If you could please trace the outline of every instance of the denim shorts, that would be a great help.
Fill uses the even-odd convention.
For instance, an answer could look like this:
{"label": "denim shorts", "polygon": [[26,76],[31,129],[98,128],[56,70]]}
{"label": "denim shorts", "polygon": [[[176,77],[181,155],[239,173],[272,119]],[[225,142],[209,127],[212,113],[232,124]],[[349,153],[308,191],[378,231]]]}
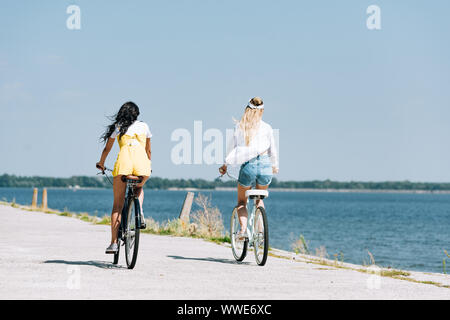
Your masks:
{"label": "denim shorts", "polygon": [[242,164],[240,169],[238,181],[241,186],[246,187],[250,187],[255,185],[255,183],[261,186],[266,186],[270,184],[272,180],[273,173],[272,172],[272,164],[268,155],[261,155],[263,156],[258,156]]}

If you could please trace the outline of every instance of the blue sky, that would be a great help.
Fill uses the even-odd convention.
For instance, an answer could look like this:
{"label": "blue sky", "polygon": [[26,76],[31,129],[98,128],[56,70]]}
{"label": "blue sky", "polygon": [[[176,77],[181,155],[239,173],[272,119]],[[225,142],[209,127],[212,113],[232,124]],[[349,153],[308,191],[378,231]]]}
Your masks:
{"label": "blue sky", "polygon": [[[2,1],[0,19],[0,174],[60,176],[93,175],[102,147],[98,139],[108,122],[106,116],[114,114],[123,102],[131,99],[140,106],[142,120],[148,123],[153,133],[153,173],[159,177],[215,179],[218,165],[173,165],[169,154],[176,143],[170,140],[171,133],[179,127],[192,131],[195,120],[202,120],[204,129],[217,128],[224,131],[233,126],[232,117],[239,118],[245,104],[252,96],[262,96],[266,107],[264,119],[280,132],[280,180],[306,180],[319,179],[381,181],[385,180],[450,181],[450,102],[450,18],[450,3],[446,1],[234,1],[24,1]],[[68,30],[66,7],[73,3],[81,8],[81,30]],[[368,30],[366,8],[374,3],[381,8],[381,30]],[[106,163],[112,168],[118,149],[116,145]]]}

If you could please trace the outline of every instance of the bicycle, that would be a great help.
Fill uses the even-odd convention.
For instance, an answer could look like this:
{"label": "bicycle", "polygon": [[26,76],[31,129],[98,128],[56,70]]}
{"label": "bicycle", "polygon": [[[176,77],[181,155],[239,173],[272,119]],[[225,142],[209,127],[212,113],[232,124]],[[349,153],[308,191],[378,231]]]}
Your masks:
{"label": "bicycle", "polygon": [[[245,259],[249,246],[254,248],[255,260],[259,266],[264,266],[267,260],[269,244],[269,236],[267,215],[264,207],[255,205],[257,201],[268,197],[268,191],[259,189],[246,190],[247,203],[246,205],[248,214],[247,235],[244,239],[237,239],[237,234],[240,229],[240,224],[236,206],[234,209],[231,216],[230,231],[232,253],[236,261],[241,262]],[[226,173],[231,179],[238,180],[237,178],[231,175],[227,171]],[[223,175],[219,177],[220,179]]]}
{"label": "bicycle", "polygon": [[[139,199],[137,194],[135,194],[135,186],[142,181],[141,177],[130,175],[126,176],[122,176],[122,181],[127,183],[127,190],[121,216],[121,221],[118,233],[118,250],[114,255],[113,260],[113,264],[118,264],[121,245],[125,247],[125,256],[128,269],[133,269],[136,263],[138,253],[141,222],[141,216]],[[105,169],[101,173],[106,176],[105,171],[113,171],[105,167]]]}

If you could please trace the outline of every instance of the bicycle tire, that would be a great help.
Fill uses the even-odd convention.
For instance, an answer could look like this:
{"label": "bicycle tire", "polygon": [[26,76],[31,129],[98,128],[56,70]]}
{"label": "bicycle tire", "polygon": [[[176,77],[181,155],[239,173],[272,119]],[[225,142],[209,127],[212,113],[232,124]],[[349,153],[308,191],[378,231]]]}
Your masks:
{"label": "bicycle tire", "polygon": [[113,260],[113,264],[116,265],[118,264],[120,251],[120,240],[118,240],[118,250],[114,255]]}
{"label": "bicycle tire", "polygon": [[119,226],[118,235],[118,249],[117,253],[114,254],[113,259],[113,264],[116,265],[117,265],[119,260],[120,254],[121,240],[123,235],[124,225],[125,220],[126,222],[127,210],[127,205],[126,203],[122,210],[122,212],[120,216],[121,221]]}
{"label": "bicycle tire", "polygon": [[[262,207],[258,207],[255,212],[254,220],[254,224],[253,224],[255,232],[254,233],[254,252],[256,261],[259,266],[264,266],[267,260],[269,244],[269,234],[267,216],[265,209]],[[259,216],[262,218],[262,226],[264,230],[258,234],[257,230],[258,226],[257,225]],[[259,246],[261,239],[263,244],[261,248],[260,245]]]}
{"label": "bicycle tire", "polygon": [[[232,250],[233,255],[236,261],[240,262],[244,260],[246,256],[248,247],[248,239],[243,240],[245,241],[240,241],[236,242],[235,238],[235,234],[239,231],[240,228],[239,220],[237,212],[237,208],[234,208],[234,209],[231,216],[230,231],[231,244]],[[242,246],[242,248],[239,248],[238,243],[239,242]],[[236,230],[236,227],[239,227],[239,229]]]}
{"label": "bicycle tire", "polygon": [[138,227],[138,218],[140,214],[140,205],[138,199],[130,199],[128,203],[128,207],[127,220],[125,231],[125,253],[126,261],[128,269],[133,269],[136,263],[139,245],[140,230]]}

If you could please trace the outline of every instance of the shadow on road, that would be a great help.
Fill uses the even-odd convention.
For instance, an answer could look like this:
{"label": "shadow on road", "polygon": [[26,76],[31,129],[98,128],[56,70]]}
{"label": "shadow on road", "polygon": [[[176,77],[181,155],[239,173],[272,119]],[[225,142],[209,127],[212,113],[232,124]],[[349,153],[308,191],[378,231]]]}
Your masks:
{"label": "shadow on road", "polygon": [[71,265],[83,265],[92,266],[104,269],[124,269],[125,267],[119,265],[115,265],[110,262],[100,261],[91,261],[93,260],[85,261],[77,261],[57,260],[47,260],[42,263],[64,264]]}
{"label": "shadow on road", "polygon": [[209,258],[191,258],[189,257],[175,256],[170,255],[166,257],[172,258],[178,260],[190,260],[203,261],[214,262],[230,264],[243,264],[247,265],[251,263],[248,262],[238,262],[234,260],[226,259],[220,259],[208,257]]}

